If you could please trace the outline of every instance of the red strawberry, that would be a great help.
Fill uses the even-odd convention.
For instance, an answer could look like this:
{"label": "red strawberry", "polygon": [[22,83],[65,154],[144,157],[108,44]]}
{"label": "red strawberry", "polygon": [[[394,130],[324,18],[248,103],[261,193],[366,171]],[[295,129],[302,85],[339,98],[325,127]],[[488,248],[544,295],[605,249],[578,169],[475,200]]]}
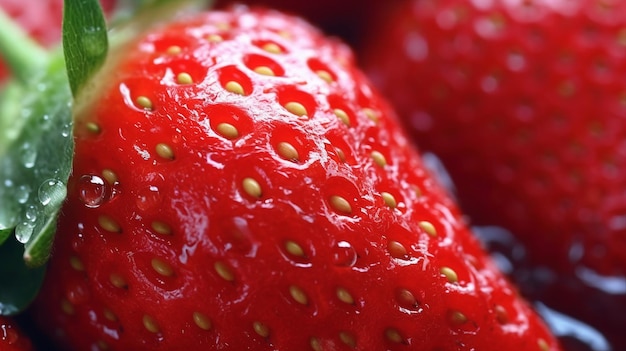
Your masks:
{"label": "red strawberry", "polygon": [[460,202],[475,223],[501,225],[513,231],[528,248],[531,261],[552,270],[546,281],[545,269],[533,284],[535,298],[545,299],[549,304],[582,318],[606,331],[613,330],[621,338],[626,320],[626,194],[626,160],[625,153],[626,85],[623,78],[626,69],[626,1],[472,1],[448,0],[444,1],[413,1],[377,29],[367,53],[369,71],[395,105],[420,146],[440,156],[456,184]]}
{"label": "red strawberry", "polygon": [[386,104],[354,65],[351,50],[298,19],[275,12],[238,7],[228,11],[196,14],[151,29],[121,49],[111,48],[117,55],[90,85],[89,100],[77,101],[75,160],[47,278],[33,313],[51,333],[71,350],[531,350],[543,351],[560,349],[542,322],[495,267],[466,228],[456,207],[426,171]]}
{"label": "red strawberry", "polygon": [[14,321],[6,317],[0,316],[0,351],[29,351],[33,349],[30,340],[22,332],[15,323]]}

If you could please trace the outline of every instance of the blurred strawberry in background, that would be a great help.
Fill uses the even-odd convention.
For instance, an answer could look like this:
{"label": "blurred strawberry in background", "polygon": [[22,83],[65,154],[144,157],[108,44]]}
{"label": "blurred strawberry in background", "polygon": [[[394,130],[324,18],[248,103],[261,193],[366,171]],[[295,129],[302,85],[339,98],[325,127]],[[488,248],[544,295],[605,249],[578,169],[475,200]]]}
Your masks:
{"label": "blurred strawberry in background", "polygon": [[363,58],[372,78],[392,101],[420,147],[440,156],[455,184],[460,202],[475,224],[499,225],[512,231],[527,248],[528,258],[535,270],[520,284],[527,295],[589,322],[612,337],[616,349],[626,349],[626,342],[620,329],[626,324],[626,157],[626,1],[612,0],[548,1],[503,1],[420,0],[404,4],[382,24],[373,28]]}

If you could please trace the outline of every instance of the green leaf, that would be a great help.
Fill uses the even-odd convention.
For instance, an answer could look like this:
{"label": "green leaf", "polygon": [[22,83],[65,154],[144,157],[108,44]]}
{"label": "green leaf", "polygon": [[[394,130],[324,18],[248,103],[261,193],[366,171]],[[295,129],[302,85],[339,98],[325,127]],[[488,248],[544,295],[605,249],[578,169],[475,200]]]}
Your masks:
{"label": "green leaf", "polygon": [[44,67],[48,59],[47,52],[36,43],[28,34],[23,31],[21,27],[7,16],[0,7],[0,56],[9,67],[14,77],[24,83],[29,81],[38,71]]}
{"label": "green leaf", "polygon": [[10,315],[15,314],[27,307],[35,297],[42,283],[45,271],[45,267],[33,268],[27,267],[22,259],[23,251],[23,245],[13,238],[8,240],[2,245],[0,245],[0,280],[3,284],[0,284],[0,315]]}
{"label": "green leaf", "polygon": [[63,32],[63,46],[69,80],[73,96],[75,97],[88,80],[95,74],[105,61],[108,50],[108,39],[105,19],[98,0],[65,0],[64,5]]}

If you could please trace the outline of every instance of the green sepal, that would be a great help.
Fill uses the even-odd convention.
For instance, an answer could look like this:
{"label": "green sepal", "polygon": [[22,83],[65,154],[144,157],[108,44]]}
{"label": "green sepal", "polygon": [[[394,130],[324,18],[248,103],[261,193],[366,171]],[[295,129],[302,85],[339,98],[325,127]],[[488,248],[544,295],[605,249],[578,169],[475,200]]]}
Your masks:
{"label": "green sepal", "polygon": [[[36,267],[44,264],[48,257],[58,214],[67,192],[66,186],[72,166],[73,150],[71,98],[62,54],[58,53],[52,56],[46,69],[38,79],[34,79],[25,86],[7,86],[1,103],[3,116],[0,124],[7,125],[0,132],[0,239],[7,240],[7,233],[13,233],[19,242],[25,245],[20,250],[27,266]],[[17,264],[0,255],[0,265]]]}
{"label": "green sepal", "polygon": [[97,71],[103,64],[106,58],[108,50],[108,40],[106,23],[103,12],[98,0],[65,0],[64,5],[63,30],[63,47],[69,80],[73,96],[76,97],[86,83]]}

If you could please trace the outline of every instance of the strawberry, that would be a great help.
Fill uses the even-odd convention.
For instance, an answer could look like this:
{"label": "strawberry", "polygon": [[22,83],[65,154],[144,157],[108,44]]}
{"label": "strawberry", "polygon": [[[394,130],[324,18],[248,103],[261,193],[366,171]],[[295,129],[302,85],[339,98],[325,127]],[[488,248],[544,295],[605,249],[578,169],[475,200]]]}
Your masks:
{"label": "strawberry", "polygon": [[19,328],[14,321],[6,317],[0,316],[0,350],[5,351],[29,351],[33,349],[30,340],[22,332]]}
{"label": "strawberry", "polygon": [[436,153],[441,158],[456,185],[460,203],[475,224],[503,226],[513,232],[526,247],[532,267],[540,267],[528,286],[531,296],[585,320],[606,332],[614,333],[625,350],[626,344],[621,328],[626,322],[626,229],[623,214],[626,210],[626,160],[624,153],[626,106],[626,86],[621,78],[626,71],[626,1],[500,1],[472,2],[448,0],[444,1],[413,1],[372,31],[370,46],[364,50],[367,69],[373,79],[394,104],[413,137],[422,148]]}
{"label": "strawberry", "polygon": [[[74,23],[88,19],[69,2],[64,46],[74,98],[74,160],[45,282],[31,312],[50,336],[70,350],[519,350],[556,351],[561,349],[547,328],[488,257],[463,222],[454,203],[424,168],[417,151],[407,140],[392,110],[355,66],[351,50],[297,18],[267,10],[250,10],[245,7],[188,15],[150,27],[120,46],[112,46],[106,64],[89,80],[75,79],[74,51],[86,46],[86,54],[99,53],[102,41],[84,46],[84,36],[77,46],[70,38],[101,25],[85,22],[77,30]],[[51,212],[49,191],[50,183],[43,183],[44,213]]]}

